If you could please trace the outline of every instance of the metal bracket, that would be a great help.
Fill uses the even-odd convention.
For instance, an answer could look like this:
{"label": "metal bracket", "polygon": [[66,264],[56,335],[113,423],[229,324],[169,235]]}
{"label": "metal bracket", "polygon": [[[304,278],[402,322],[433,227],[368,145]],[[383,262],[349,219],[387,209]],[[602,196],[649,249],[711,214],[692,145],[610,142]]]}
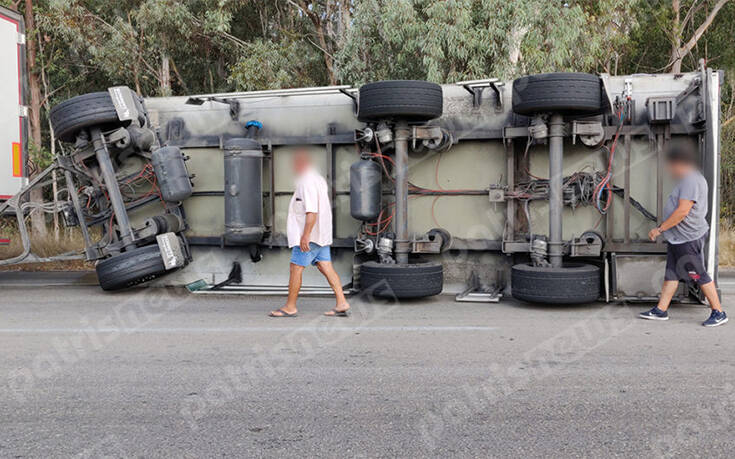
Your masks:
{"label": "metal bracket", "polygon": [[463,88],[471,94],[473,98],[473,107],[476,108],[480,107],[482,103],[482,93],[484,89],[483,87],[472,87],[468,85],[463,85]]}
{"label": "metal bracket", "polygon": [[651,97],[646,100],[646,105],[648,112],[648,117],[649,123],[654,124],[672,123],[676,115],[677,103],[677,99],[673,97]]}
{"label": "metal bracket", "polygon": [[411,136],[413,140],[427,140],[440,139],[444,136],[441,128],[437,126],[413,126]]}
{"label": "metal bracket", "polygon": [[422,141],[422,146],[427,148],[430,150],[439,152],[448,150],[454,143],[454,136],[449,132],[437,126],[413,126],[411,134],[412,148],[415,152],[418,149],[417,140]]}
{"label": "metal bracket", "polygon": [[354,132],[354,138],[356,143],[368,143],[368,144],[372,142],[375,136],[373,130],[368,127],[362,129],[356,129]]}
{"label": "metal bracket", "polygon": [[417,147],[417,140],[439,142],[443,139],[444,135],[440,127],[434,126],[413,126],[411,134],[412,144],[412,148],[415,150]]}
{"label": "metal bracket", "polygon": [[452,243],[452,238],[449,232],[441,228],[434,228],[429,231],[419,239],[414,238],[411,242],[411,253],[425,253],[434,254],[441,253],[449,249]]}
{"label": "metal bracket", "polygon": [[595,147],[600,146],[605,139],[605,131],[600,122],[594,121],[584,121],[574,120],[572,123],[572,144],[576,144],[577,135],[583,144],[589,147]]}
{"label": "metal bracket", "polygon": [[365,253],[369,254],[375,252],[375,242],[371,239],[354,239],[354,250],[355,254]]}
{"label": "metal bracket", "polygon": [[626,78],[624,82],[624,97],[625,97],[629,100],[633,98],[633,79],[631,78]]}
{"label": "metal bracket", "polygon": [[358,97],[353,93],[349,90],[345,88],[339,88],[338,91],[352,99],[353,104],[353,108],[354,114],[357,114],[359,105]]}
{"label": "metal bracket", "polygon": [[478,275],[473,271],[468,282],[468,287],[460,294],[456,295],[455,300],[457,302],[473,302],[494,303],[498,303],[502,297],[501,289],[498,285],[491,287],[483,287],[480,282]]}
{"label": "metal bracket", "polygon": [[513,241],[507,240],[509,241],[504,240],[501,247],[502,253],[506,254],[519,253],[530,253],[530,242]]}
{"label": "metal bracket", "polygon": [[601,253],[604,244],[602,235],[593,230],[584,232],[578,239],[573,237],[570,246],[570,257],[599,257]]}
{"label": "metal bracket", "polygon": [[455,83],[461,86],[471,94],[473,98],[473,107],[478,109],[482,104],[482,94],[485,88],[491,88],[496,95],[495,108],[497,112],[503,112],[503,91],[504,83],[496,78],[489,78],[491,79],[464,81]]}
{"label": "metal bracket", "polygon": [[190,97],[185,103],[189,105],[202,105],[206,102],[209,101],[221,103],[228,105],[230,110],[229,112],[230,116],[233,121],[237,121],[239,118],[240,107],[240,103],[237,99],[229,98],[223,98],[212,96],[207,97]]}
{"label": "metal bracket", "polygon": [[425,239],[415,240],[411,242],[411,252],[414,253],[435,254],[441,252],[441,241]]}
{"label": "metal bracket", "polygon": [[492,203],[505,202],[506,199],[505,194],[505,188],[493,188],[491,187],[488,194],[489,200]]}
{"label": "metal bracket", "polygon": [[700,89],[701,83],[701,78],[694,78],[690,83],[687,88],[676,96],[675,102],[678,105],[685,99],[696,90]]}
{"label": "metal bracket", "polygon": [[496,111],[501,112],[503,111],[503,91],[504,83],[500,82],[490,82],[490,88],[495,92],[496,96]]}

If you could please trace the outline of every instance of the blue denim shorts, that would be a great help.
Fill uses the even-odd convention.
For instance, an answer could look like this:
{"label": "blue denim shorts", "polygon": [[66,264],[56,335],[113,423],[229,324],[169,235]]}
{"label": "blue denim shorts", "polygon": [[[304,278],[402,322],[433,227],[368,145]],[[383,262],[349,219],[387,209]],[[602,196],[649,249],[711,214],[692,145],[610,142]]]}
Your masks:
{"label": "blue denim shorts", "polygon": [[310,252],[303,252],[299,246],[292,247],[292,254],[290,262],[297,265],[305,267],[310,265],[315,265],[319,262],[327,261],[326,262],[331,261],[330,246],[320,246],[314,243],[310,243]]}

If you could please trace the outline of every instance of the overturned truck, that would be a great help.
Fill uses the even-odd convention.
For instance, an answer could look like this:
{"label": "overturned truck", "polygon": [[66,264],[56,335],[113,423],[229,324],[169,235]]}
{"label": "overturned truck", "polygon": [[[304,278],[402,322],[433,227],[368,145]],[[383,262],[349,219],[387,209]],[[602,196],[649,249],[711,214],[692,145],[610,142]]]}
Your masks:
{"label": "overturned truck", "polygon": [[[47,170],[1,207],[16,212],[26,248],[22,255],[1,264],[34,260],[23,218],[25,211],[61,211],[67,225],[80,227],[87,245],[82,257],[95,262],[100,284],[107,291],[149,282],[160,285],[184,285],[202,278],[208,285],[227,284],[226,290],[273,294],[285,291],[289,255],[285,234],[287,205],[293,190],[288,162],[295,149],[308,149],[329,184],[334,217],[333,259],[343,279],[351,279],[351,290],[399,298],[416,298],[451,292],[466,300],[494,301],[504,294],[526,301],[555,304],[613,301],[653,300],[658,295],[663,273],[665,245],[645,239],[648,231],[662,221],[663,199],[671,187],[663,170],[664,153],[673,143],[697,151],[710,188],[709,219],[713,229],[707,238],[706,265],[713,278],[717,276],[720,73],[703,65],[693,73],[619,76],[564,73],[532,75],[509,82],[490,79],[440,85],[419,81],[380,81],[355,88],[344,86],[141,99],[126,87],[75,97],[55,107],[49,115],[57,138],[69,145]],[[51,170],[61,171],[66,183],[53,205],[28,205],[29,188],[46,185]],[[306,293],[321,293],[324,286],[320,278],[306,276]],[[697,287],[682,285],[678,297],[682,301],[699,299]]]}

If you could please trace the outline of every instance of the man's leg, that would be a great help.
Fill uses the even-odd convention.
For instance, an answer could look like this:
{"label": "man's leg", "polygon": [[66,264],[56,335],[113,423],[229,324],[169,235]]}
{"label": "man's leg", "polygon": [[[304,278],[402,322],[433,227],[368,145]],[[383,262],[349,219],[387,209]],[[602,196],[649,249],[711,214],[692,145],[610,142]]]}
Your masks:
{"label": "man's leg", "polygon": [[716,311],[722,311],[720,300],[716,288],[715,283],[716,282],[712,281],[700,286],[701,289],[709,303],[711,308]]}
{"label": "man's leg", "polygon": [[679,280],[665,280],[662,289],[657,308],[662,311],[667,311],[673,298],[677,291],[679,286]]}
{"label": "man's leg", "polygon": [[[305,267],[291,263],[290,266],[290,272],[288,296],[286,303],[282,310],[289,314],[295,314],[297,311],[297,301],[302,282],[302,277]],[[271,315],[279,317],[285,315],[280,311],[276,310],[271,313]]]}
{"label": "man's leg", "polygon": [[290,273],[288,297],[284,309],[289,313],[297,311],[297,306],[296,306],[299,293],[302,283],[302,278],[305,267],[291,263],[290,266]]}
{"label": "man's leg", "polygon": [[342,288],[341,281],[331,262],[327,261],[321,261],[317,263],[317,267],[322,274],[324,275],[334,292],[336,297],[336,311],[346,311],[350,307],[346,299]]}
{"label": "man's leg", "polygon": [[682,245],[688,252],[686,256],[682,257],[687,274],[692,281],[697,283],[708,301],[712,310],[710,317],[702,324],[706,326],[717,326],[726,323],[728,319],[721,306],[720,300],[718,296],[715,283],[707,272],[705,268],[703,252],[704,245],[704,238],[697,241],[693,241]]}
{"label": "man's leg", "polygon": [[702,291],[709,302],[712,309],[710,317],[701,324],[707,327],[713,327],[728,323],[728,318],[726,314],[722,309],[716,287],[715,282],[713,281],[707,276],[704,280],[706,283],[699,285]]}
{"label": "man's leg", "polygon": [[671,244],[667,244],[667,258],[665,270],[664,282],[662,286],[661,292],[657,306],[648,311],[645,311],[639,314],[639,318],[650,320],[669,320],[667,311],[673,298],[677,291],[679,286],[679,276],[676,269],[678,258],[677,247]]}
{"label": "man's leg", "polygon": [[679,270],[683,268],[680,266],[681,246],[671,244],[667,244],[667,259],[665,269],[664,281],[657,306],[660,311],[667,311],[673,298],[677,291],[679,286],[679,280],[681,278]]}

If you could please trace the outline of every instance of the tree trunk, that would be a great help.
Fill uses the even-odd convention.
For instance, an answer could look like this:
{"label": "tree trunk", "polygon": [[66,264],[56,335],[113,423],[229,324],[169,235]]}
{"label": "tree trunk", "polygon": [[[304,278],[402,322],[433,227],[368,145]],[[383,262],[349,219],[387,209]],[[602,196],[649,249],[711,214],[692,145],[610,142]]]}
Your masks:
{"label": "tree trunk", "polygon": [[680,29],[680,0],[672,0],[672,6],[674,17],[672,27],[673,36],[672,47],[670,62],[672,62],[671,67],[671,73],[680,73],[681,69],[682,57],[679,52],[681,47],[681,40],[682,32]]}
{"label": "tree trunk", "polygon": [[[41,123],[41,106],[42,100],[37,65],[36,66],[37,49],[37,45],[35,37],[35,19],[33,11],[33,4],[32,0],[25,0],[24,7],[24,17],[26,28],[26,61],[30,93],[29,117],[30,131],[30,140],[33,147],[40,150],[42,146]],[[44,213],[39,210],[31,213],[31,221],[33,230],[36,235],[40,237],[45,237],[47,233]],[[34,188],[30,193],[30,198],[32,202],[40,203],[43,202],[43,192],[41,188]]]}
{"label": "tree trunk", "polygon": [[693,35],[685,44],[681,45],[681,35],[683,31],[678,29],[681,29],[680,18],[680,0],[672,0],[672,5],[674,9],[675,19],[675,31],[676,33],[670,62],[672,73],[681,73],[682,61],[691,51],[697,44],[699,40],[704,34],[710,26],[719,12],[729,0],[719,0],[708,14],[703,23],[698,26]]}
{"label": "tree trunk", "polygon": [[322,46],[325,63],[330,85],[336,85],[337,82],[335,73],[334,68],[332,56],[328,53],[327,48],[327,44],[325,34],[323,30],[319,29],[317,33],[319,40],[321,48]]}
{"label": "tree trunk", "polygon": [[329,52],[329,47],[327,41],[327,33],[325,30],[325,26],[321,19],[315,13],[310,13],[309,16],[312,20],[319,43],[319,47],[322,52],[330,85],[336,85],[336,77],[332,57]]}
{"label": "tree trunk", "polygon": [[167,54],[164,51],[161,55],[161,68],[160,73],[161,95],[164,96],[171,96],[171,81],[170,64],[170,60]]}
{"label": "tree trunk", "polygon": [[529,25],[515,25],[511,30],[509,36],[509,46],[508,57],[510,65],[510,71],[513,76],[521,74],[519,66],[521,58],[521,47],[524,39],[529,30]]}
{"label": "tree trunk", "polygon": [[304,0],[300,0],[298,4],[291,0],[290,2],[299,9],[309,18],[313,25],[318,41],[318,45],[314,45],[322,52],[326,70],[330,85],[336,85],[337,82],[333,59],[328,41],[328,30],[329,25],[324,22],[332,20],[329,13],[331,12],[332,3],[328,0],[326,4],[327,17],[323,20],[317,12]]}

